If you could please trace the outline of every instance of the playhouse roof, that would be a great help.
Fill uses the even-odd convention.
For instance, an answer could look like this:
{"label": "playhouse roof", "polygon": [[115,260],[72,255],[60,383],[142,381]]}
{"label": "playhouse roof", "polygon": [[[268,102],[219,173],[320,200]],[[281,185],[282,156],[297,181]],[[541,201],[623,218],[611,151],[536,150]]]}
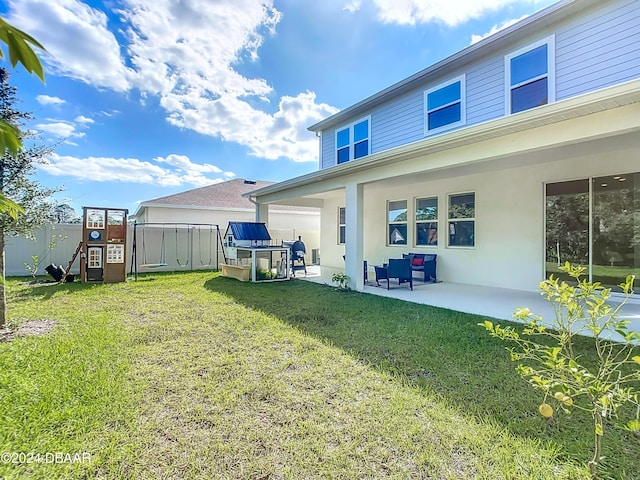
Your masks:
{"label": "playhouse roof", "polygon": [[254,222],[229,222],[227,232],[230,228],[233,235],[236,240],[271,240],[270,235],[264,223]]}

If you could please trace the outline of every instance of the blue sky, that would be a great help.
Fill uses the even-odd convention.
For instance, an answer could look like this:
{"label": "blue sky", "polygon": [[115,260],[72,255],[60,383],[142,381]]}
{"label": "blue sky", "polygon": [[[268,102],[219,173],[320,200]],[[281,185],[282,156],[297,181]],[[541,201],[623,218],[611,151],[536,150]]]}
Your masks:
{"label": "blue sky", "polygon": [[46,85],[19,67],[11,76],[11,83],[18,87],[19,108],[35,115],[30,128],[38,131],[47,142],[58,146],[37,172],[38,181],[47,186],[64,188],[55,199],[73,206],[79,212],[81,206],[109,206],[136,210],[139,202],[235,178],[279,181],[318,170],[318,141],[307,127],[462,49],[481,38],[555,2],[551,0],[95,0],[0,0],[0,14],[41,42],[49,52],[44,56]]}

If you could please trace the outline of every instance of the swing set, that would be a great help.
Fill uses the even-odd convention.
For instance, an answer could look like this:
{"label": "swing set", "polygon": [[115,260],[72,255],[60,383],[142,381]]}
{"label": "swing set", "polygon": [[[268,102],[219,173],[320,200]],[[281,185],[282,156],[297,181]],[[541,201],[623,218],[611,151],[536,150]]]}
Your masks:
{"label": "swing set", "polygon": [[[214,224],[182,223],[137,223],[133,225],[133,238],[131,270],[130,274],[134,274],[137,281],[138,269],[154,269],[171,267],[167,260],[167,237],[172,236],[166,234],[172,230],[175,250],[175,267],[185,268],[191,265],[191,270],[211,267],[217,271],[219,263],[218,259],[220,251],[226,263],[226,258],[222,244],[222,239],[218,225]],[[148,250],[153,250],[159,245],[159,251],[148,254]],[[195,264],[194,258],[199,259],[199,265]]]}

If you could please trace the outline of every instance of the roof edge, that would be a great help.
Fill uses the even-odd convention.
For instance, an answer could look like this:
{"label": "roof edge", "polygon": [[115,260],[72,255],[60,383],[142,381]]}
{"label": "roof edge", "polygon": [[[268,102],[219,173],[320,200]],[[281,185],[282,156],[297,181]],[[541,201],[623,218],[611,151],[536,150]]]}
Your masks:
{"label": "roof edge", "polygon": [[529,28],[541,22],[550,23],[580,11],[584,10],[599,2],[596,0],[562,0],[549,6],[471,45],[394,84],[308,127],[309,131],[318,132],[339,124],[352,116],[356,116],[376,105],[380,104],[397,95],[415,88],[429,76],[440,71],[444,72],[458,67],[473,60],[478,51],[481,51],[500,48],[510,38],[519,34],[523,36],[529,33]]}
{"label": "roof edge", "polygon": [[316,171],[246,193],[254,198],[304,186],[316,182],[354,173],[405,158],[410,154],[427,154],[431,151],[440,151],[455,147],[464,142],[473,143],[500,136],[513,131],[514,127],[521,131],[539,126],[546,121],[546,124],[558,123],[569,119],[588,115],[590,112],[580,113],[590,107],[597,107],[602,111],[633,103],[640,103],[640,78],[628,82],[599,90],[512,115],[505,116],[433,137],[425,138],[418,141],[379,152],[363,158]]}

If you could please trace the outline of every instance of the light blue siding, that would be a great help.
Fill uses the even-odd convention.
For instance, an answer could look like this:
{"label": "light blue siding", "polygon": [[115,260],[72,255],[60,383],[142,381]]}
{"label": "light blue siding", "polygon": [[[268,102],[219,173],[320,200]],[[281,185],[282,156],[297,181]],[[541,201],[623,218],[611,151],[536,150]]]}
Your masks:
{"label": "light blue siding", "polygon": [[[424,92],[459,75],[466,74],[466,125],[457,128],[463,128],[496,119],[505,115],[505,56],[536,41],[555,34],[555,84],[556,102],[640,77],[640,0],[625,0],[598,5],[580,17],[575,16],[567,18],[563,23],[549,26],[532,33],[526,40],[468,64],[464,69],[432,76],[414,90],[376,107],[371,112],[371,154],[417,141],[425,138]],[[335,128],[323,132],[321,169],[335,165]],[[360,112],[358,118],[368,114]]]}
{"label": "light blue siding", "polygon": [[504,61],[502,56],[491,58],[478,65],[471,67],[467,76],[467,126],[473,125],[494,119],[504,114]]}
{"label": "light blue siding", "polygon": [[640,77],[640,3],[636,0],[618,2],[603,9],[592,13],[587,17],[563,27],[556,37],[556,100],[561,100]]}
{"label": "light blue siding", "polygon": [[330,130],[332,131],[323,132],[321,139],[322,143],[321,152],[321,168],[327,168],[336,165],[335,140],[335,130]]}
{"label": "light blue siding", "polygon": [[382,106],[372,113],[372,153],[375,153],[422,139],[424,134],[423,92],[419,90],[405,95],[393,102]]}

